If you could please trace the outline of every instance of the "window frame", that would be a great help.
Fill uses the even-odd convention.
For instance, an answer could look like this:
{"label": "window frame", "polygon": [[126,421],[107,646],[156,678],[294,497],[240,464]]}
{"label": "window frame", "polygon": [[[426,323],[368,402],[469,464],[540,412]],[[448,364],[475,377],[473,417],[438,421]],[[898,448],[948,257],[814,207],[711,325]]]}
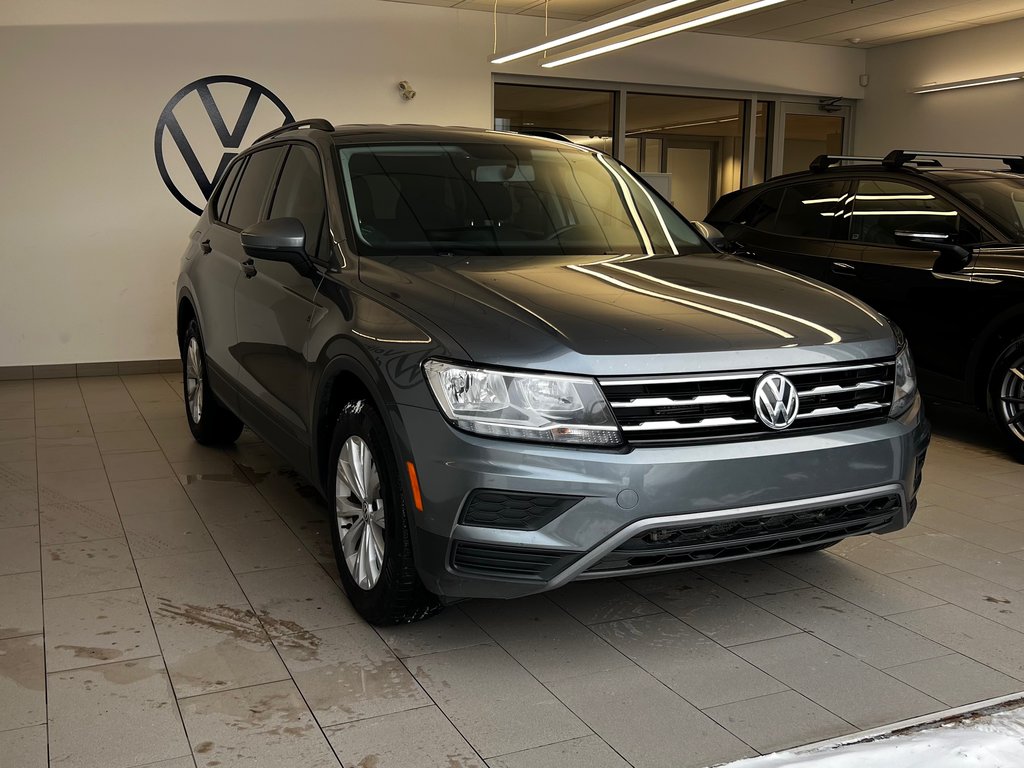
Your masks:
{"label": "window frame", "polygon": [[[316,159],[320,177],[320,186],[323,203],[323,219],[320,229],[317,233],[318,242],[315,255],[306,255],[317,264],[326,265],[330,263],[332,247],[330,241],[331,225],[330,221],[329,198],[327,194],[327,175],[322,153],[314,142],[300,140],[290,140],[276,146],[285,146],[285,152],[275,172],[273,183],[267,198],[264,202],[264,209],[261,215],[261,221],[269,221],[287,162],[293,149],[300,146],[308,148],[313,152]],[[324,234],[324,225],[326,225],[326,242],[320,240]],[[308,231],[305,236],[310,237]]]}
{"label": "window frame", "polygon": [[[836,183],[840,185],[839,196],[848,195],[852,185],[852,179],[845,177],[821,177],[819,178],[801,178],[790,183],[773,185],[756,195],[741,211],[736,219],[740,218],[766,195],[781,190],[782,194],[779,207],[776,211],[773,223],[777,221],[778,215],[789,194],[795,188],[812,184],[831,183]],[[765,229],[747,224],[742,224],[745,228],[773,237],[793,238],[801,240],[824,242],[842,242],[837,235],[836,216],[831,223],[831,228],[828,236],[822,237],[794,234]]]}
{"label": "window frame", "polygon": [[[287,156],[287,142],[276,142],[268,145],[261,145],[251,148],[244,153],[245,167],[241,169],[234,186],[234,191],[227,216],[229,218],[236,200],[237,190],[244,175],[248,170],[249,160],[258,152],[284,148],[285,150],[278,159],[277,163],[271,173],[270,177],[274,182],[265,189],[257,211],[257,219],[255,223],[265,222],[268,209],[269,192],[271,188],[276,188],[276,183],[284,160]],[[241,233],[245,228],[238,228],[225,219],[217,223],[233,231]]]}
{"label": "window frame", "polygon": [[[233,201],[233,193],[237,185],[238,180],[242,175],[249,156],[248,154],[239,154],[231,162],[218,183],[217,188],[211,198],[211,205],[210,209],[211,219],[215,222],[225,224]],[[225,197],[223,215],[218,215],[217,210],[221,197]],[[238,172],[232,179],[231,174],[236,168]]]}

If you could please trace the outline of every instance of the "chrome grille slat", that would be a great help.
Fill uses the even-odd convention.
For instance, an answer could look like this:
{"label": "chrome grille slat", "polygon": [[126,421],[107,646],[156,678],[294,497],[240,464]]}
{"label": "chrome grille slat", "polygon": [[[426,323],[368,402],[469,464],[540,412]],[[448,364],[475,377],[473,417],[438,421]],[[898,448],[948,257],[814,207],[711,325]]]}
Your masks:
{"label": "chrome grille slat", "polygon": [[[713,439],[740,439],[771,434],[780,436],[828,427],[849,428],[884,417],[891,403],[895,365],[894,360],[860,363],[687,375],[646,376],[631,378],[601,378],[599,382],[628,441],[634,445],[657,444],[680,444]],[[769,370],[774,370],[792,380],[800,399],[800,412],[794,425],[776,432],[763,425],[755,416],[752,398],[755,383]]]}

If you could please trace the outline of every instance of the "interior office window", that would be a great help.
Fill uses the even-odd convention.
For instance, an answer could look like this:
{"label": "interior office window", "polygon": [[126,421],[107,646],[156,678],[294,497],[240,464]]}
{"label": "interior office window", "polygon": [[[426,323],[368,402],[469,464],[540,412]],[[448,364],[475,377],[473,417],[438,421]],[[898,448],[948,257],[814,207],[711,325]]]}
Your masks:
{"label": "interior office window", "polygon": [[803,114],[793,112],[785,115],[783,130],[783,173],[805,171],[813,159],[822,154],[842,155],[845,124],[845,117],[833,115]]}
{"label": "interior office window", "polygon": [[228,216],[227,224],[238,229],[245,229],[258,221],[263,203],[280,159],[285,147],[281,146],[258,151],[251,154],[237,186]]}
{"label": "interior office window", "polygon": [[917,239],[953,242],[957,241],[961,223],[959,212],[948,203],[925,189],[901,182],[880,180],[861,180],[858,184],[852,208],[850,240],[879,245],[906,245],[910,239]]}
{"label": "interior office window", "polygon": [[608,91],[577,89],[527,85],[496,84],[494,94],[495,129],[517,131],[551,131],[565,136],[578,144],[592,147],[611,154],[614,123],[614,94]]}
{"label": "interior office window", "polygon": [[845,181],[836,180],[797,184],[786,188],[771,230],[777,234],[791,236],[821,239],[831,239],[837,218],[842,218],[842,205],[847,197],[845,192],[847,185]]}
{"label": "interior office window", "polygon": [[230,198],[233,192],[234,183],[237,178],[240,169],[244,164],[244,160],[233,163],[222,186],[220,187],[214,207],[215,219],[222,220],[229,209]]}
{"label": "interior office window", "polygon": [[271,205],[269,219],[293,217],[302,222],[306,237],[306,251],[311,256],[322,257],[326,241],[321,242],[326,222],[326,204],[321,166],[318,154],[309,146],[293,145],[285,161]]}
{"label": "interior office window", "polygon": [[769,167],[770,127],[772,123],[772,103],[765,101],[758,101],[756,106],[753,169],[753,184],[760,184],[769,177]]}
{"label": "interior office window", "polygon": [[740,188],[744,141],[744,101],[649,94],[629,93],[625,108],[627,150],[631,140],[636,141],[635,157],[643,173],[670,173],[671,202],[690,220],[702,220],[714,202],[722,195]]}

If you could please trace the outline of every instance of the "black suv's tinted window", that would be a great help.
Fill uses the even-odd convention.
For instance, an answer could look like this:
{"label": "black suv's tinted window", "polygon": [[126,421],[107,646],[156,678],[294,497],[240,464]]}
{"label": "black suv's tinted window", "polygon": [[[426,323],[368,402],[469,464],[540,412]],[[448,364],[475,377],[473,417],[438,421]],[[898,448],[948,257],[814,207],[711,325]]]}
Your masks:
{"label": "black suv's tinted window", "polygon": [[839,180],[824,180],[819,182],[812,182],[797,184],[786,188],[772,228],[767,230],[782,235],[822,239],[829,239],[833,237],[833,226],[836,216],[845,197],[846,182]]}
{"label": "black suv's tinted window", "polygon": [[907,245],[912,239],[958,242],[961,223],[959,212],[951,205],[925,189],[903,182],[880,180],[862,180],[858,184],[854,199],[850,235],[850,240],[879,245]]}
{"label": "black suv's tinted window", "polygon": [[310,147],[293,145],[285,161],[270,210],[269,219],[294,217],[302,223],[305,229],[307,254],[315,257],[320,253],[319,244],[325,221],[325,198],[320,161],[316,152]]}
{"label": "black suv's tinted window", "polygon": [[784,188],[777,188],[767,191],[758,197],[742,212],[738,218],[739,223],[752,228],[768,231],[774,231],[775,221],[785,190]]}
{"label": "black suv's tinted window", "polygon": [[240,229],[245,229],[258,221],[262,205],[284,147],[275,147],[265,150],[257,151],[252,154],[238,183],[227,221],[230,226]]}
{"label": "black suv's tinted window", "polygon": [[232,164],[224,183],[221,187],[214,207],[215,219],[222,220],[229,209],[229,203],[234,185],[240,169],[244,163],[244,160]]}

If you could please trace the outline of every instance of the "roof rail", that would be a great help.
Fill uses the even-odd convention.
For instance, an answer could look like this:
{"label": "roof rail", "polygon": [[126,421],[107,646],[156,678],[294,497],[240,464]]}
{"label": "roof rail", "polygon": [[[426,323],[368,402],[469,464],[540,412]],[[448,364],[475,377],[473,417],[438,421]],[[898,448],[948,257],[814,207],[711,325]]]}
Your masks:
{"label": "roof rail", "polygon": [[567,137],[557,132],[546,130],[521,130],[516,132],[522,135],[540,138],[545,138],[572,144],[576,143]]}
{"label": "roof rail", "polygon": [[1012,172],[1024,173],[1024,155],[1012,155],[994,154],[912,150],[893,150],[882,161],[887,168],[898,168],[905,164],[916,161],[916,157],[923,156],[930,158],[953,158],[995,160],[1003,162]]}
{"label": "roof rail", "polygon": [[327,120],[322,118],[315,118],[287,123],[278,128],[268,132],[258,137],[253,143],[254,144],[277,135],[293,130],[304,127],[320,130],[334,132],[335,126]]}
{"label": "roof rail", "polygon": [[[809,169],[814,172],[822,172],[826,170],[830,167],[844,161],[867,162],[875,162],[882,163],[885,158],[872,156],[864,156],[820,155],[811,162]],[[914,160],[908,161],[918,166],[935,167],[941,167],[941,163],[937,160],[933,159],[927,159],[918,161]]]}

